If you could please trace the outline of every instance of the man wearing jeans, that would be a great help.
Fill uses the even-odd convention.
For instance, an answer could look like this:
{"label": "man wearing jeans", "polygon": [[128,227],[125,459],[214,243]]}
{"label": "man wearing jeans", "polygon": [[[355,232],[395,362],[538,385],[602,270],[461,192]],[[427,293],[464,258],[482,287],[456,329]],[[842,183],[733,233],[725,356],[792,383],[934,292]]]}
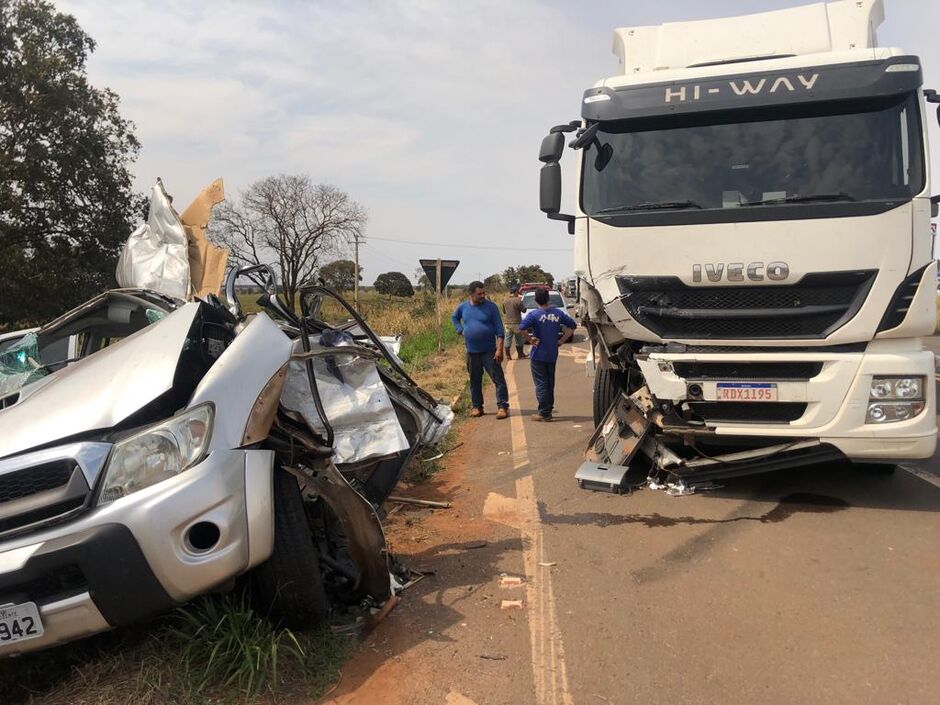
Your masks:
{"label": "man wearing jeans", "polygon": [[554,405],[554,394],[555,374],[559,344],[571,336],[577,326],[576,322],[560,309],[550,306],[548,289],[539,288],[534,295],[538,308],[528,313],[522,321],[519,328],[526,333],[528,342],[532,345],[529,356],[532,375],[538,403],[538,413],[531,417],[533,421],[546,422],[551,421]]}
{"label": "man wearing jeans", "polygon": [[457,308],[450,318],[458,334],[464,336],[467,353],[467,363],[470,380],[472,410],[471,417],[482,417],[484,404],[482,387],[484,369],[494,383],[498,408],[496,419],[505,419],[508,415],[508,390],[502,368],[504,329],[497,305],[488,299],[482,282],[474,281],[468,286],[469,298]]}

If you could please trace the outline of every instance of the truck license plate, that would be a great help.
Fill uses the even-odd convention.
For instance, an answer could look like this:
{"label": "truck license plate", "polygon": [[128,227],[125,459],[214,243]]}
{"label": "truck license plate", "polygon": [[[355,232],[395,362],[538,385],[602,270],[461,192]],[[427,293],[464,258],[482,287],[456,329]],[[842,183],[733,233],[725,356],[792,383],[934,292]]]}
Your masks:
{"label": "truck license plate", "polygon": [[777,385],[773,383],[742,383],[718,382],[716,386],[716,396],[718,401],[757,402],[772,402],[778,400]]}
{"label": "truck license plate", "polygon": [[36,604],[32,602],[15,605],[0,606],[0,644],[5,644],[43,636],[44,630]]}

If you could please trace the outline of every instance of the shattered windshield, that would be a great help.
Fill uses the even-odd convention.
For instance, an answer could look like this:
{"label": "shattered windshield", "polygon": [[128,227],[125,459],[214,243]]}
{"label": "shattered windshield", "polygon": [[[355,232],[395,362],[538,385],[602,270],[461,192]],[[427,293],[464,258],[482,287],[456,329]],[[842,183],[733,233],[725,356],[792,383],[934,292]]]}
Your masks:
{"label": "shattered windshield", "polygon": [[20,338],[14,338],[0,343],[0,397],[10,394],[110,345],[164,318],[169,310],[150,295],[145,299],[128,293],[108,292],[58,318],[39,330],[27,333]]}
{"label": "shattered windshield", "polygon": [[684,210],[761,208],[770,213],[776,205],[792,203],[838,203],[913,198],[924,186],[922,143],[916,96],[912,94],[900,98],[859,100],[619,121],[604,123],[583,155],[582,209],[590,215],[629,213],[657,210],[664,219]]}

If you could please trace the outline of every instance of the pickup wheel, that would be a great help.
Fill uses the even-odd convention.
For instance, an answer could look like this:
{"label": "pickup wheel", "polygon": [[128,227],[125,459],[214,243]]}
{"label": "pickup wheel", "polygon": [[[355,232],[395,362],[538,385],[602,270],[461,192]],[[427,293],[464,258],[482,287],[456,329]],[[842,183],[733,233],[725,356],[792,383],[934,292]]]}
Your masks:
{"label": "pickup wheel", "polygon": [[595,375],[593,393],[593,416],[595,428],[599,425],[609,409],[620,396],[626,385],[626,376],[622,371],[615,369],[598,369]]}
{"label": "pickup wheel", "polygon": [[276,469],[273,477],[274,517],[274,545],[271,557],[256,569],[254,575],[256,592],[262,608],[270,618],[288,627],[304,629],[318,625],[328,617],[329,606],[320,569],[320,559],[299,486],[293,476],[285,470]]}

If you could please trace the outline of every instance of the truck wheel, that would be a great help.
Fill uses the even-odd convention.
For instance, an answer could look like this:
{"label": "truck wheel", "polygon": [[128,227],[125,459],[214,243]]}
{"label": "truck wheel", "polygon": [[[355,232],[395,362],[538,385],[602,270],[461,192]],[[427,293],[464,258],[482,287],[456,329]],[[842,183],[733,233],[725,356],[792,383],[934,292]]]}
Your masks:
{"label": "truck wheel", "polygon": [[626,384],[626,376],[622,371],[615,369],[598,369],[595,375],[593,393],[593,415],[595,428],[599,425],[609,409],[620,396]]}
{"label": "truck wheel", "polygon": [[273,477],[274,517],[274,545],[271,557],[256,569],[254,576],[256,590],[262,608],[270,618],[288,627],[304,629],[318,625],[328,617],[329,606],[320,569],[319,554],[308,519],[300,489],[294,477],[284,470],[276,469]]}

